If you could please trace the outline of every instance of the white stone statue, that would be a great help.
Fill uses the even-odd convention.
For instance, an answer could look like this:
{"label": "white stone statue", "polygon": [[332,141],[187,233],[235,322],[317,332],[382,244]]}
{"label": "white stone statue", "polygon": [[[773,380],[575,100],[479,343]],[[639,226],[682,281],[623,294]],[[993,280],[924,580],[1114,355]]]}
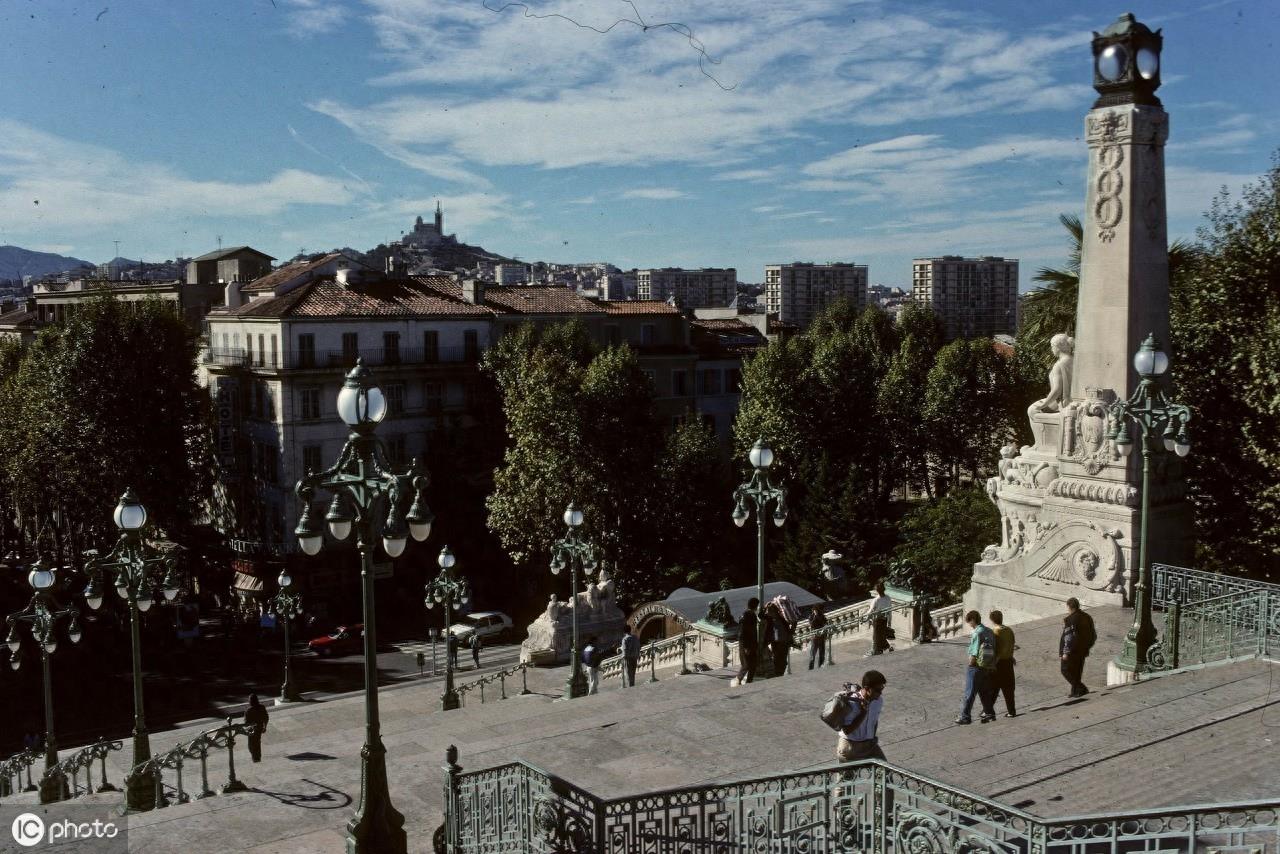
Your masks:
{"label": "white stone statue", "polygon": [[1071,398],[1071,388],[1074,339],[1063,332],[1052,336],[1050,346],[1057,360],[1049,372],[1049,392],[1047,396],[1032,403],[1028,409],[1028,415],[1038,412],[1058,412]]}
{"label": "white stone statue", "polygon": [[561,603],[559,603],[555,594],[551,594],[545,614],[546,619],[553,624],[557,621],[562,611]]}

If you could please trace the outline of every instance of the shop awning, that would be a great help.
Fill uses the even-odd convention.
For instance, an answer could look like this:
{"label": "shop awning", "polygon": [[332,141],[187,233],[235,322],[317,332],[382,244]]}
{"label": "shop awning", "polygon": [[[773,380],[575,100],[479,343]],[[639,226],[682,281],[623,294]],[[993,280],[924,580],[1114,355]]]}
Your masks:
{"label": "shop awning", "polygon": [[233,584],[234,588],[238,591],[249,593],[263,593],[264,585],[263,579],[241,572],[236,572]]}

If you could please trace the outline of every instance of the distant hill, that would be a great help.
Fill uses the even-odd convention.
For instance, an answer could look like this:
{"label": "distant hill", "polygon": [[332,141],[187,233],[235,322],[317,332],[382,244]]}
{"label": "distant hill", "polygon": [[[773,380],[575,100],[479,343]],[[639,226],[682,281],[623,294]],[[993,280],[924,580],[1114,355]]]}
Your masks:
{"label": "distant hill", "polygon": [[93,267],[91,263],[77,258],[30,250],[10,245],[2,245],[0,249],[0,279],[9,279],[18,280],[27,275],[39,277],[50,274],[54,274],[84,266]]}

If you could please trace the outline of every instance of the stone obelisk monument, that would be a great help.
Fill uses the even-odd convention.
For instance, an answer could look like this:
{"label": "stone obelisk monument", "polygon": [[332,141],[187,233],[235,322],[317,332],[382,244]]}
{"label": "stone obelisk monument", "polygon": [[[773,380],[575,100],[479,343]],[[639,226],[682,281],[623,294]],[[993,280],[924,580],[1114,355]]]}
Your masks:
{"label": "stone obelisk monument", "polygon": [[[1140,517],[1141,464],[1137,454],[1127,459],[1118,453],[1108,431],[1108,409],[1117,398],[1128,398],[1139,382],[1132,360],[1145,336],[1153,331],[1167,349],[1169,300],[1165,188],[1163,157],[1169,119],[1155,93],[1160,84],[1161,37],[1127,13],[1093,39],[1094,86],[1099,96],[1085,120],[1089,165],[1083,224],[1082,262],[1075,330],[1064,330],[1052,340],[1057,361],[1049,377],[1049,393],[1028,408],[1035,445],[1003,448],[998,475],[989,480],[986,489],[1001,511],[1002,542],[986,548],[965,598],[966,607],[1003,610],[1007,621],[1063,614],[1065,599],[1074,596],[1084,605],[1131,604]],[[1184,563],[1189,555],[1190,518],[1177,462],[1170,460],[1153,480],[1148,521],[1149,548],[1152,562]]]}

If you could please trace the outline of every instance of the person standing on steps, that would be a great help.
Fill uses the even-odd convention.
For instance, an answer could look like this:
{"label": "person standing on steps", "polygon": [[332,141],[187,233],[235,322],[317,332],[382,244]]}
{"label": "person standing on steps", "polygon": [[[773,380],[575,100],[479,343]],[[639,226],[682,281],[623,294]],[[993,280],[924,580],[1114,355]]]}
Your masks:
{"label": "person standing on steps", "polygon": [[1060,668],[1062,674],[1070,686],[1069,698],[1076,698],[1088,694],[1089,690],[1082,681],[1084,664],[1096,640],[1096,633],[1091,616],[1081,609],[1078,599],[1071,597],[1066,602],[1068,613],[1064,620],[1064,625],[1059,644]]}
{"label": "person standing on steps", "polygon": [[814,670],[816,657],[817,667],[821,668],[825,662],[825,650],[827,638],[824,630],[827,624],[827,619],[824,612],[824,607],[821,602],[813,606],[808,619],[809,628],[811,632],[808,670]]}
{"label": "person standing on steps", "polygon": [[261,762],[261,751],[262,737],[267,727],[269,717],[266,708],[260,704],[257,694],[250,694],[249,705],[244,717],[245,723],[254,727],[254,731],[247,737],[251,760],[255,763]]}
{"label": "person standing on steps", "polygon": [[759,658],[758,636],[759,620],[757,613],[759,602],[758,597],[752,597],[748,602],[747,607],[740,619],[740,629],[738,641],[740,668],[738,675],[729,683],[731,687],[752,682],[758,668]]}
{"label": "person standing on steps", "polygon": [[1017,717],[1015,702],[1015,676],[1014,665],[1015,638],[1013,630],[1003,624],[1003,613],[999,610],[992,610],[989,615],[995,637],[996,656],[995,687],[993,694],[993,701],[996,693],[1002,694],[1006,707],[1006,718]]}
{"label": "person standing on steps", "polygon": [[773,673],[775,677],[784,675],[787,670],[788,658],[794,634],[794,628],[787,620],[780,607],[775,601],[771,601],[766,609],[766,627],[772,659]]}
{"label": "person standing on steps", "polygon": [[873,645],[870,655],[878,655],[892,650],[889,640],[889,623],[891,615],[892,601],[885,591],[885,586],[883,582],[878,582],[875,588],[876,595],[871,605],[872,623],[872,637]]}
{"label": "person standing on steps", "polygon": [[599,667],[603,651],[599,648],[596,637],[592,636],[587,639],[586,644],[581,653],[582,663],[587,669],[588,685],[588,695],[598,694],[599,684]]}
{"label": "person standing on steps", "polygon": [[632,632],[631,628],[628,624],[624,629],[624,634],[618,651],[623,656],[624,674],[624,687],[635,687],[635,679],[640,653],[640,641]]}
{"label": "person standing on steps", "polygon": [[480,654],[482,647],[482,640],[478,632],[473,632],[470,639],[469,644],[471,651],[475,670],[480,669]]}
{"label": "person standing on steps", "polygon": [[982,624],[980,612],[971,609],[965,616],[965,622],[972,632],[968,652],[969,658],[966,673],[965,691],[961,714],[954,722],[960,725],[972,724],[971,711],[975,699],[980,700],[982,711],[980,722],[985,723],[995,720],[993,685],[996,659],[995,638],[991,630]]}

